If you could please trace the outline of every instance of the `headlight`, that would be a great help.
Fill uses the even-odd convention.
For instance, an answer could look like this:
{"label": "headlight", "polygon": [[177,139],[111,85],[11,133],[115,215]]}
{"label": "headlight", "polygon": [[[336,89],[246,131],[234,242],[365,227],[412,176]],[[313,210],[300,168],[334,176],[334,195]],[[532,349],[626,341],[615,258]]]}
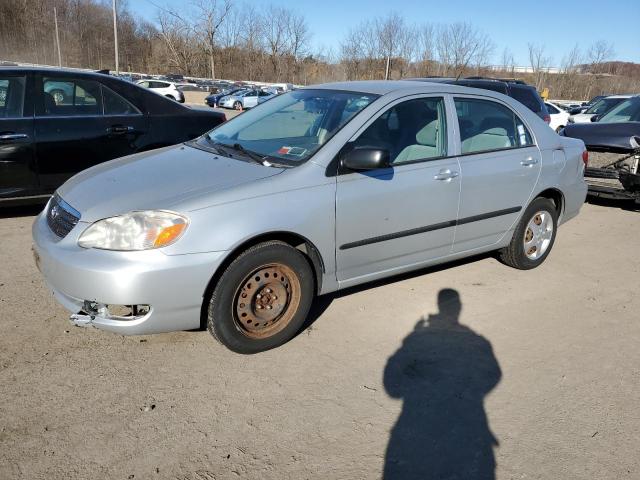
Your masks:
{"label": "headlight", "polygon": [[78,243],[81,247],[125,251],[147,250],[167,246],[178,240],[186,228],[188,221],[185,217],[174,213],[161,211],[135,211],[120,216],[112,217],[95,222],[86,229],[79,238]]}

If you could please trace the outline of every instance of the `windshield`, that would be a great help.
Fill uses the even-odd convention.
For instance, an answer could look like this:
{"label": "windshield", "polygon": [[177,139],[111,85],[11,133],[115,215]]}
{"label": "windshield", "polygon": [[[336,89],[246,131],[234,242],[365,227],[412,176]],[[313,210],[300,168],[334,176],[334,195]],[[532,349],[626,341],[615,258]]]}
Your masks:
{"label": "windshield", "polygon": [[599,119],[598,123],[617,123],[634,121],[635,122],[640,122],[640,97],[633,97],[619,104],[604,115]]}
{"label": "windshield", "polygon": [[255,108],[247,111],[209,132],[207,136],[213,143],[237,147],[238,145],[245,151],[285,164],[298,164],[308,159],[340,129],[358,113],[376,99],[377,95],[321,89],[302,89],[277,96]]}
{"label": "windshield", "polygon": [[617,98],[603,98],[597,102],[583,113],[590,114],[602,114],[606,112],[618,103],[622,102],[623,99]]}

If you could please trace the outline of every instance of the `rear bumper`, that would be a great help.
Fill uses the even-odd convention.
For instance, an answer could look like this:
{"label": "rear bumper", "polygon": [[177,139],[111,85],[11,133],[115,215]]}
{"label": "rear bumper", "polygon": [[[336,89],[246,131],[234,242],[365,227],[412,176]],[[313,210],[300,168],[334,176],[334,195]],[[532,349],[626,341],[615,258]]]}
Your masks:
{"label": "rear bumper", "polygon": [[584,179],[580,178],[577,182],[563,189],[565,206],[564,204],[564,211],[559,221],[560,225],[577,216],[586,199],[588,187]]}
{"label": "rear bumper", "polygon": [[167,255],[159,250],[135,252],[119,252],[82,248],[77,245],[77,239],[85,224],[79,224],[62,241],[51,232],[42,213],[36,219],[32,227],[34,255],[39,268],[58,302],[72,313],[79,313],[86,301],[109,305],[150,305],[150,311],[142,317],[131,320],[119,320],[104,316],[95,316],[90,323],[95,327],[127,335],[154,333],[198,328],[204,294],[211,277],[222,261],[225,252],[215,252],[181,255]]}

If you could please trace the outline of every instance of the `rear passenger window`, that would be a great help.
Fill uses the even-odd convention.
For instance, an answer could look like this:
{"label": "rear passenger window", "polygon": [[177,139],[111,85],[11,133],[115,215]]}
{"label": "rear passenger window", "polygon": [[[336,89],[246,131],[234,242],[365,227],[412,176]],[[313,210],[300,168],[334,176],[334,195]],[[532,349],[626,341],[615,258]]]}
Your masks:
{"label": "rear passenger window", "polygon": [[498,103],[486,100],[462,98],[456,98],[455,103],[460,132],[461,146],[461,153],[466,154],[519,147],[532,145],[532,138],[523,122],[512,110]]}
{"label": "rear passenger window", "polygon": [[139,110],[125,99],[115,92],[103,85],[102,90],[104,106],[104,115],[129,115],[140,114]]}
{"label": "rear passenger window", "polygon": [[50,116],[71,116],[94,115],[102,115],[102,106],[100,88],[100,84],[94,81],[79,79],[58,79],[50,77],[43,77],[44,114]]}
{"label": "rear passenger window", "polygon": [[23,116],[25,85],[25,79],[24,75],[19,77],[0,77],[0,118],[14,118]]}
{"label": "rear passenger window", "polygon": [[515,99],[523,104],[528,108],[535,113],[540,113],[542,110],[542,105],[536,94],[533,89],[523,87],[511,86],[511,96]]}
{"label": "rear passenger window", "polygon": [[444,101],[441,97],[410,100],[399,104],[388,110],[375,120],[357,139],[354,146],[368,146],[387,150],[390,154],[391,163],[396,165],[416,161],[447,156],[447,140]]}

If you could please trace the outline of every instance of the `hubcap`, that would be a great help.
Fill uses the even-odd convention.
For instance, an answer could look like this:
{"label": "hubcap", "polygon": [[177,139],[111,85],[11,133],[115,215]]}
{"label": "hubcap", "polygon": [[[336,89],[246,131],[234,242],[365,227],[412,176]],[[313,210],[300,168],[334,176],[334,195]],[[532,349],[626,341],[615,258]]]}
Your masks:
{"label": "hubcap", "polygon": [[282,264],[274,264],[261,267],[253,272],[244,279],[236,293],[234,301],[234,319],[238,327],[248,336],[254,338],[263,338],[271,336],[285,328],[291,320],[298,308],[301,289],[298,277],[290,268]]}
{"label": "hubcap", "polygon": [[526,257],[532,260],[536,260],[543,256],[549,247],[553,236],[553,221],[549,212],[545,211],[539,211],[533,215],[528,223],[524,235],[524,250]]}

